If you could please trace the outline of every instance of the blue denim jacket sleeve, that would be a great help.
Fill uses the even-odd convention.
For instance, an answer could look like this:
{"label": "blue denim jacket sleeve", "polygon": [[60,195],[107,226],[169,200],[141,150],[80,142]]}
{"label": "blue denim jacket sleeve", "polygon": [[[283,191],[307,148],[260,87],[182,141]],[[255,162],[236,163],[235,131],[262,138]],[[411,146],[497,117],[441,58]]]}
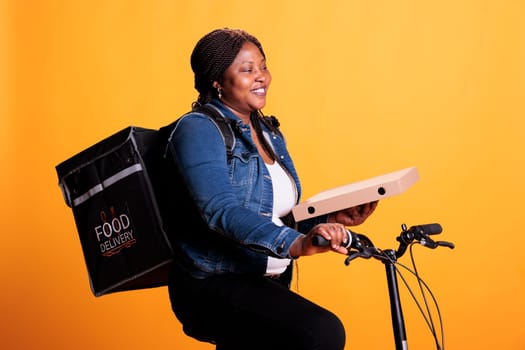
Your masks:
{"label": "blue denim jacket sleeve", "polygon": [[[289,251],[291,245],[301,233],[289,227],[275,225],[262,209],[263,204],[250,202],[247,198],[251,195],[245,191],[259,191],[262,186],[260,182],[265,181],[264,176],[260,176],[260,171],[266,171],[261,165],[262,160],[257,161],[258,169],[252,167],[240,175],[234,165],[228,163],[224,141],[216,126],[208,117],[198,113],[190,113],[181,119],[174,130],[171,140],[174,146],[174,156],[194,200],[209,228],[250,249],[285,258],[290,258]],[[238,162],[243,162],[255,156],[242,147],[237,139],[235,149]],[[268,200],[267,196],[260,196],[259,200]]]}

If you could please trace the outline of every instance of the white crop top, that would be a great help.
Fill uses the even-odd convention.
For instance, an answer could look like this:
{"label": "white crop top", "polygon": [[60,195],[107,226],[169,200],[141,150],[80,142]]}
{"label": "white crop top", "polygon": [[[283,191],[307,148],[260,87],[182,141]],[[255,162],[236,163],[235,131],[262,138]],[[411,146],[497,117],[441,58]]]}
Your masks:
{"label": "white crop top", "polygon": [[[295,203],[295,188],[290,177],[276,160],[273,164],[265,164],[271,176],[273,189],[273,206],[272,221],[277,225],[282,226],[284,224],[280,218],[289,214]],[[282,258],[268,257],[268,260],[266,272],[267,275],[273,275],[283,273],[288,265],[290,264],[290,259]]]}

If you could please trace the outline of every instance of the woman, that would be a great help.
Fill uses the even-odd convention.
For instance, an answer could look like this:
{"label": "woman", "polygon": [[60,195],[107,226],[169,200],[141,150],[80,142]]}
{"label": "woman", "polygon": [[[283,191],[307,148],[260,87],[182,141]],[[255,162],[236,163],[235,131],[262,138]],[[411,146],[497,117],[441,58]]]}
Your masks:
{"label": "woman", "polygon": [[[344,349],[345,333],[342,323],[334,314],[292,292],[289,288],[293,260],[303,256],[332,251],[347,255],[345,226],[359,225],[375,210],[376,202],[317,218],[308,222],[294,223],[287,219],[293,206],[299,202],[301,189],[295,169],[274,119],[267,118],[261,113],[272,78],[266,64],[265,54],[259,40],[242,30],[218,29],[207,34],[196,45],[191,57],[191,64],[199,97],[192,112],[180,119],[170,135],[171,156],[188,189],[198,214],[192,219],[188,207],[174,231],[178,232],[172,239],[176,253],[176,263],[170,276],[169,291],[173,311],[183,325],[185,333],[197,339],[218,344],[216,349]],[[230,156],[227,152],[224,140],[217,126],[198,108],[205,105],[232,121],[236,141]],[[332,242],[328,247],[313,246],[312,239],[317,234]]]}

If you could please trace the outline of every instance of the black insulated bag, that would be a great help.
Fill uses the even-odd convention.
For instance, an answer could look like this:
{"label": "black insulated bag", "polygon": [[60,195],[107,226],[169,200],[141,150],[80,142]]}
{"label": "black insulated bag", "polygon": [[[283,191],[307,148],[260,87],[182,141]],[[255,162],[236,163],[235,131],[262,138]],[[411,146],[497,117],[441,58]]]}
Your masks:
{"label": "black insulated bag", "polygon": [[109,293],[167,285],[168,270],[173,257],[172,249],[164,229],[154,190],[153,177],[159,162],[159,149],[161,140],[158,136],[158,131],[154,130],[130,126],[116,133],[56,166],[56,170],[66,203],[72,209],[88,272],[92,291],[96,297]]}

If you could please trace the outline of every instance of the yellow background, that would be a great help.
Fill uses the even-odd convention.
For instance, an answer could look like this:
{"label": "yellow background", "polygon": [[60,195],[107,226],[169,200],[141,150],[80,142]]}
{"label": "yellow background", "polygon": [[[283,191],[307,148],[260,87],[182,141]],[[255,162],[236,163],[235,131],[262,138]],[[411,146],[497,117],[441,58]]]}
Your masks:
{"label": "yellow background", "polygon": [[[158,128],[185,112],[196,97],[188,58],[195,42],[208,31],[223,26],[244,28],[262,41],[274,79],[265,113],[278,115],[302,179],[305,199],[321,190],[411,166],[418,166],[420,180],[403,195],[383,200],[371,220],[354,230],[367,234],[380,248],[395,248],[401,224],[441,223],[445,231],[437,238],[455,242],[456,250],[414,248],[419,271],[437,297],[444,322],[447,349],[525,349],[523,328],[525,280],[523,207],[524,181],[525,2],[508,0],[371,1],[274,1],[62,0],[5,0],[0,2],[0,201],[1,205],[0,260],[0,347],[7,349],[213,349],[184,336],[181,327],[171,312],[166,288],[94,297],[91,293],[72,213],[63,200],[53,167],[86,147],[128,125]],[[336,312],[347,326],[348,349],[394,349],[384,268],[377,260],[357,260],[346,268],[343,255],[327,254],[300,259],[299,293]],[[431,335],[405,289],[401,289],[410,349],[433,349]],[[408,253],[400,262],[410,265]]]}

